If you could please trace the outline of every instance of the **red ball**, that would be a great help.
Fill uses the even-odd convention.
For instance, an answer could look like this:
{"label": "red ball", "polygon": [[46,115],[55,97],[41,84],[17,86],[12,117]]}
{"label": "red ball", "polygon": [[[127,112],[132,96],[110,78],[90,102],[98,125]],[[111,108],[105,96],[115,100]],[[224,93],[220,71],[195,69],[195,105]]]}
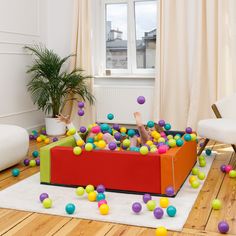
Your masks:
{"label": "red ball", "polygon": [[227,165],[225,168],[225,172],[228,173],[234,168],[230,165]]}

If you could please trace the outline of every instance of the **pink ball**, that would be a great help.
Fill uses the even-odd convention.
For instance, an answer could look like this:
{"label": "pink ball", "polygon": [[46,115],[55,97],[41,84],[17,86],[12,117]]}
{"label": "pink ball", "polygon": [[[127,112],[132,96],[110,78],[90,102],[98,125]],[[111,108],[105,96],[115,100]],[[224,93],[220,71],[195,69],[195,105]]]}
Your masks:
{"label": "pink ball", "polygon": [[163,154],[166,153],[167,149],[165,145],[163,145],[158,148],[158,152],[159,154]]}
{"label": "pink ball", "polygon": [[227,165],[225,168],[225,172],[228,173],[234,168],[230,165]]}
{"label": "pink ball", "polygon": [[161,137],[166,137],[166,136],[165,132],[162,132],[160,133]]}
{"label": "pink ball", "polygon": [[96,134],[100,132],[101,130],[99,126],[94,126],[94,128],[93,126],[91,130],[93,134],[94,132]]}
{"label": "pink ball", "polygon": [[98,207],[99,207],[103,204],[107,204],[107,202],[104,198],[102,201],[101,199],[98,203]]}

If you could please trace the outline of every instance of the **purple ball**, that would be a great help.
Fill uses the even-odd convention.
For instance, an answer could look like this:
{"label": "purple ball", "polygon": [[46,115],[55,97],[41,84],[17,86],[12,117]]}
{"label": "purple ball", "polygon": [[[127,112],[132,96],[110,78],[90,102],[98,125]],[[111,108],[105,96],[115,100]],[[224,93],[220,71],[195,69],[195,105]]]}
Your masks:
{"label": "purple ball", "polygon": [[46,135],[46,130],[42,130],[41,133],[41,134]]}
{"label": "purple ball", "polygon": [[174,196],[174,192],[175,194],[174,189],[172,186],[168,186],[166,189],[166,191],[165,191],[167,196]]}
{"label": "purple ball", "polygon": [[198,145],[201,147],[203,147],[204,143],[205,142],[202,142]]}
{"label": "purple ball", "polygon": [[114,135],[115,138],[118,142],[121,138],[121,134],[118,132],[117,131]]}
{"label": "purple ball", "polygon": [[133,212],[138,213],[142,210],[142,205],[138,202],[136,202],[132,204],[132,208]]}
{"label": "purple ball", "polygon": [[81,116],[85,115],[84,114],[84,110],[80,109],[78,111],[78,115]]}
{"label": "purple ball", "polygon": [[40,166],[40,159],[36,159],[36,165],[39,166]]}
{"label": "purple ball", "polygon": [[191,127],[187,127],[185,130],[186,133],[191,134],[192,132],[192,128]]}
{"label": "purple ball", "polygon": [[113,129],[118,131],[120,129],[119,124],[114,124],[113,127]]}
{"label": "purple ball", "polygon": [[165,212],[161,209],[163,208],[158,207],[156,208],[155,209],[153,212],[155,218],[157,219],[161,219],[163,217],[164,213]]}
{"label": "purple ball", "polygon": [[78,106],[79,108],[83,108],[84,106],[84,102],[78,102]]}
{"label": "purple ball", "polygon": [[226,173],[226,165],[223,164],[223,166],[222,164],[220,168],[223,173]]}
{"label": "purple ball", "polygon": [[36,133],[34,136],[35,141],[37,139],[38,135]]}
{"label": "purple ball", "polygon": [[110,142],[108,146],[110,150],[115,150],[117,146],[115,142]]}
{"label": "purple ball", "polygon": [[220,221],[218,225],[218,229],[220,233],[225,234],[229,231],[229,226],[227,222],[225,221]]}
{"label": "purple ball", "polygon": [[105,192],[105,188],[104,185],[101,184],[96,187],[96,191],[99,193],[104,193]]}
{"label": "purple ball", "polygon": [[121,147],[123,150],[126,150],[130,147],[127,147],[122,144]]}
{"label": "purple ball", "polygon": [[143,197],[143,202],[146,203],[153,198],[151,196],[150,194],[144,194]]}
{"label": "purple ball", "polygon": [[82,126],[80,128],[80,132],[83,133],[85,133],[87,131],[86,127]]}
{"label": "purple ball", "polygon": [[39,198],[42,203],[44,199],[49,198],[49,195],[47,193],[43,193],[39,195],[41,196]]}
{"label": "purple ball", "polygon": [[162,127],[166,126],[165,125],[165,121],[163,120],[159,120],[158,125]]}
{"label": "purple ball", "polygon": [[53,139],[53,142],[57,142],[58,140],[57,136],[56,138],[55,136]]}
{"label": "purple ball", "polygon": [[24,159],[23,163],[24,163],[25,166],[28,166],[30,161],[29,159]]}
{"label": "purple ball", "polygon": [[30,134],[29,137],[30,140],[34,140],[34,138],[35,140],[34,135]]}
{"label": "purple ball", "polygon": [[137,99],[137,102],[140,104],[144,104],[145,102],[145,97],[141,96],[140,95]]}

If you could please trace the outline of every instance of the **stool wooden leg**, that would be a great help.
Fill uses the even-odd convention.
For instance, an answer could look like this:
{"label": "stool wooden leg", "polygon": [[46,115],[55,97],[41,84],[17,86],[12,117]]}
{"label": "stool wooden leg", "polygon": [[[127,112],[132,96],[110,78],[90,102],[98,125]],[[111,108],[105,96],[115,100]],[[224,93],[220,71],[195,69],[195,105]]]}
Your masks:
{"label": "stool wooden leg", "polygon": [[235,154],[236,152],[236,145],[233,144],[231,145],[234,150]]}
{"label": "stool wooden leg", "polygon": [[202,152],[205,148],[209,141],[209,139],[205,139],[205,140],[202,146],[198,152],[197,155],[200,156]]}

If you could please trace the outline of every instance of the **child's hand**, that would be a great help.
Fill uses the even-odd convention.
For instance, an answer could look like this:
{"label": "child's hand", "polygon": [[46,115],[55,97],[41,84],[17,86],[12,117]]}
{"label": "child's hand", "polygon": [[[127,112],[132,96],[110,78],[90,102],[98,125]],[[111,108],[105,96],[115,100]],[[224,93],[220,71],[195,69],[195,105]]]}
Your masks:
{"label": "child's hand", "polygon": [[58,121],[61,122],[65,123],[66,124],[72,123],[71,122],[69,118],[69,115],[65,116],[64,116],[61,114],[60,114],[56,116]]}

